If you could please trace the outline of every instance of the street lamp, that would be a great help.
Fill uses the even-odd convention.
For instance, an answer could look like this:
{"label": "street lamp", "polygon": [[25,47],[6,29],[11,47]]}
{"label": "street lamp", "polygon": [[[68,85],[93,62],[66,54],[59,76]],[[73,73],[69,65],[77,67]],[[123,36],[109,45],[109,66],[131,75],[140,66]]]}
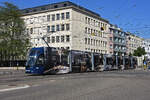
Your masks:
{"label": "street lamp", "polygon": [[116,52],[116,66],[118,69],[118,52]]}
{"label": "street lamp", "polygon": [[125,57],[123,52],[122,56],[123,60],[123,65],[122,70],[126,69],[125,68]]}

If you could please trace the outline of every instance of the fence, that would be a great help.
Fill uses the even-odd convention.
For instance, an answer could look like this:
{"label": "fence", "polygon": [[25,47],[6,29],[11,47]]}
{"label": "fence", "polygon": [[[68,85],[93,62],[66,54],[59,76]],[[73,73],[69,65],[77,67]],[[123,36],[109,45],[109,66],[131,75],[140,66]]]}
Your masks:
{"label": "fence", "polygon": [[8,60],[6,61],[0,61],[0,67],[21,67],[25,66],[26,62],[26,60],[15,60],[11,61],[13,60],[9,61]]}

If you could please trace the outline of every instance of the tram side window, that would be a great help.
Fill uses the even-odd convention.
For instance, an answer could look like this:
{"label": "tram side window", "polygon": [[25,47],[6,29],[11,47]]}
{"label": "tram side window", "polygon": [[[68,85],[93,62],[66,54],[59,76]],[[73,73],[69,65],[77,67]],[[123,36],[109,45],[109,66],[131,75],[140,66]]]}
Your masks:
{"label": "tram side window", "polygon": [[107,63],[108,65],[112,65],[112,59],[111,58],[107,58]]}
{"label": "tram side window", "polygon": [[37,60],[36,64],[39,65],[43,65],[44,63],[44,55],[40,55]]}
{"label": "tram side window", "polygon": [[52,56],[52,61],[56,61],[57,59],[57,57],[56,56]]}
{"label": "tram side window", "polygon": [[68,60],[68,56],[62,55],[62,59],[61,57],[62,61],[61,63],[64,65],[67,65]]}
{"label": "tram side window", "polygon": [[100,59],[98,55],[95,55],[94,58],[94,62],[96,66],[99,65],[100,65]]}
{"label": "tram side window", "polygon": [[59,56],[57,55],[53,55],[51,58],[52,62],[54,65],[55,66],[59,64]]}
{"label": "tram side window", "polygon": [[81,59],[80,55],[76,55],[75,57],[74,55],[74,63],[75,65],[79,65],[81,63]]}

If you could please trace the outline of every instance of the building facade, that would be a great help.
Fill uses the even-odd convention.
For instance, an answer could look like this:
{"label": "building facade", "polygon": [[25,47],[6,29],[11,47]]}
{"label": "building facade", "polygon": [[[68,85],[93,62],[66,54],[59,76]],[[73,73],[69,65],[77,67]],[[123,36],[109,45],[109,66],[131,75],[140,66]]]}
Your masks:
{"label": "building facade", "polygon": [[110,25],[110,29],[109,27],[110,31],[109,38],[109,52],[110,54],[121,55],[126,55],[126,33],[119,28],[114,25]]}
{"label": "building facade", "polygon": [[47,5],[31,8],[23,9],[22,11],[23,15],[22,18],[24,19],[26,26],[26,32],[29,36],[33,47],[36,47],[47,46],[43,39],[47,41],[48,45],[52,47],[63,48],[65,48],[71,50],[91,51],[94,52],[105,54],[109,53],[108,50],[108,40],[109,26],[109,22],[101,17],[100,15],[80,6],[68,1],[64,2],[63,2]]}
{"label": "building facade", "polygon": [[133,54],[134,53],[134,49],[135,51],[138,47],[142,47],[143,38],[141,38],[131,33],[127,32],[127,54],[130,55],[128,54]]}
{"label": "building facade", "polygon": [[150,59],[150,39],[145,39],[144,38],[142,47],[144,47],[146,54],[145,56],[149,59]]}

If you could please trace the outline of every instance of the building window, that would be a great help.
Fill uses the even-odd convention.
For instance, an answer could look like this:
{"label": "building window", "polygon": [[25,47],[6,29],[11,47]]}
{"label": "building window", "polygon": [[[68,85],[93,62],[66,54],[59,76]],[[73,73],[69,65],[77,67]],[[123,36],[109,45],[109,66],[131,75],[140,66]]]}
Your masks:
{"label": "building window", "polygon": [[70,12],[66,12],[66,19],[70,19]]}
{"label": "building window", "polygon": [[61,42],[64,42],[64,36],[61,36]]}
{"label": "building window", "polygon": [[88,24],[90,24],[90,18],[88,18]]}
{"label": "building window", "polygon": [[85,33],[87,33],[87,27],[85,27]]}
{"label": "building window", "polygon": [[66,5],[68,4],[64,4],[64,7],[68,6]]}
{"label": "building window", "polygon": [[66,42],[69,42],[70,40],[70,36],[68,35],[66,35]]}
{"label": "building window", "polygon": [[90,35],[90,28],[88,28],[88,32]]}
{"label": "building window", "polygon": [[60,25],[56,25],[56,31],[60,31]]}
{"label": "building window", "polygon": [[91,25],[95,25],[93,23],[93,19],[91,19],[90,24]]}
{"label": "building window", "polygon": [[98,40],[96,40],[96,47],[98,44]]}
{"label": "building window", "polygon": [[93,39],[91,39],[91,46],[93,43]]}
{"label": "building window", "polygon": [[93,41],[94,43],[94,47],[96,45],[95,40]]}
{"label": "building window", "polygon": [[52,17],[52,21],[55,21],[55,14],[53,14]]}
{"label": "building window", "polygon": [[47,42],[50,43],[50,37],[47,37]]}
{"label": "building window", "polygon": [[62,24],[61,27],[61,31],[64,31],[64,24]]}
{"label": "building window", "polygon": [[91,29],[91,34],[93,34],[93,29]]}
{"label": "building window", "polygon": [[56,20],[60,20],[60,14],[56,14]]}
{"label": "building window", "polygon": [[27,27],[26,32],[27,36],[29,33],[29,29]]}
{"label": "building window", "polygon": [[113,47],[113,45],[111,43],[110,46],[111,50]]}
{"label": "building window", "polygon": [[85,38],[85,44],[87,44],[87,38]]}
{"label": "building window", "polygon": [[33,24],[33,18],[30,19],[30,24]]}
{"label": "building window", "polygon": [[56,31],[55,30],[55,26],[53,24],[51,27],[52,32]]}
{"label": "building window", "polygon": [[112,41],[112,37],[110,37],[110,41]]}
{"label": "building window", "polygon": [[56,36],[56,42],[61,42],[59,40],[59,36]]}
{"label": "building window", "polygon": [[41,22],[46,22],[46,16],[43,16],[42,20],[44,20]]}
{"label": "building window", "polygon": [[64,20],[64,13],[61,13],[61,19]]}
{"label": "building window", "polygon": [[67,31],[70,30],[70,24],[66,24],[66,29]]}
{"label": "building window", "polygon": [[50,21],[50,15],[47,15],[47,21]]}
{"label": "building window", "polygon": [[88,44],[90,44],[90,38],[88,38]]}
{"label": "building window", "polygon": [[50,26],[47,26],[47,33],[50,33]]}
{"label": "building window", "polygon": [[69,48],[71,47],[66,47],[67,50],[71,49]]}
{"label": "building window", "polygon": [[95,27],[95,19],[93,23],[94,25]]}
{"label": "building window", "polygon": [[85,22],[87,25],[87,17],[85,17]]}
{"label": "building window", "polygon": [[54,5],[54,8],[58,8],[58,5]]}
{"label": "building window", "polygon": [[45,10],[47,8],[43,7],[42,6],[41,10]]}
{"label": "building window", "polygon": [[52,36],[52,43],[55,43],[55,38],[56,37]]}
{"label": "building window", "polygon": [[30,34],[33,34],[33,28],[30,29]]}
{"label": "building window", "polygon": [[25,13],[29,13],[29,10],[26,10]]}
{"label": "building window", "polygon": [[98,43],[100,47],[101,43],[99,39],[99,43]]}

